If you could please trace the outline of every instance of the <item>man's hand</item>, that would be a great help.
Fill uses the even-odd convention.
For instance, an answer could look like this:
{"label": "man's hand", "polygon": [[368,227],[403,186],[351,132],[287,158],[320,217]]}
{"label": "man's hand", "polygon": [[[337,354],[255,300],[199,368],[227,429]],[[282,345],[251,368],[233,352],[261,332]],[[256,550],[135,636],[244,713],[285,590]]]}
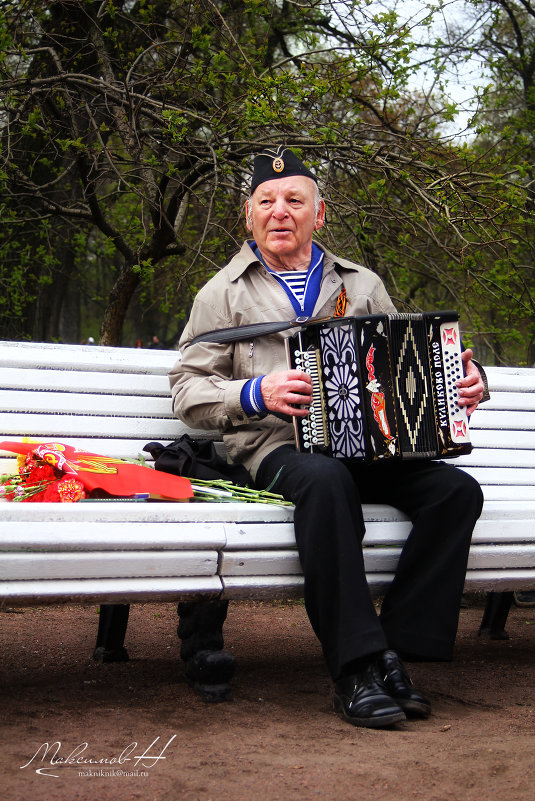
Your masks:
{"label": "man's hand", "polygon": [[476,366],[472,361],[473,353],[471,349],[467,349],[462,354],[462,359],[464,366],[465,376],[457,381],[457,386],[459,394],[459,406],[466,406],[468,415],[473,413],[482,399],[484,391],[484,386],[479,371]]}
{"label": "man's hand", "polygon": [[263,377],[260,386],[263,401],[270,412],[300,417],[308,416],[308,408],[302,409],[301,405],[307,406],[311,404],[313,388],[311,379],[308,374],[299,370],[294,369],[286,371],[271,373]]}

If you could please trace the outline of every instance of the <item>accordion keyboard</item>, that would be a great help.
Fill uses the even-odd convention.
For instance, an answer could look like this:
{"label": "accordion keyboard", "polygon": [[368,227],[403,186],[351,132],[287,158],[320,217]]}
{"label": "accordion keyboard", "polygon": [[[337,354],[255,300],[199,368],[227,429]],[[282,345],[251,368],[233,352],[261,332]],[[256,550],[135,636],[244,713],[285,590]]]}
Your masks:
{"label": "accordion keyboard", "polygon": [[300,369],[311,376],[313,387],[313,393],[308,416],[299,419],[298,424],[301,430],[302,447],[307,450],[311,450],[315,447],[326,447],[329,443],[328,427],[321,383],[321,360],[319,350],[312,347],[306,350],[293,350],[293,358],[296,369]]}

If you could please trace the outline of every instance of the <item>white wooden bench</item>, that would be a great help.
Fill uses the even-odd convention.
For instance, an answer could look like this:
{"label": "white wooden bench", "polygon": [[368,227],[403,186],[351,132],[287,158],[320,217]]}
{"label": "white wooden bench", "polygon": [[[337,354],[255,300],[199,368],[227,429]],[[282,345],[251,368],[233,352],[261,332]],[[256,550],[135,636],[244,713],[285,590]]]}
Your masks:
{"label": "white wooden bench", "polygon": [[[73,504],[1,503],[0,508],[0,604],[14,606],[67,603],[126,604],[138,601],[182,601],[208,599],[284,598],[301,595],[302,577],[295,547],[291,508],[259,504],[227,503],[163,503],[96,502]],[[189,430],[172,416],[167,373],[177,357],[175,351],[4,342],[0,344],[0,440],[29,437],[43,441],[59,441],[104,455],[135,459],[148,441],[170,442]],[[491,399],[472,416],[473,454],[455,460],[455,465],[477,477],[486,496],[483,512],[474,532],[465,587],[466,591],[484,590],[497,592],[535,588],[535,369],[488,367]],[[409,524],[402,513],[385,505],[366,505],[367,532],[364,545],[368,579],[373,593],[379,596],[391,580]],[[12,453],[0,452],[0,472],[13,472],[16,464]],[[187,432],[205,437],[207,432]]]}

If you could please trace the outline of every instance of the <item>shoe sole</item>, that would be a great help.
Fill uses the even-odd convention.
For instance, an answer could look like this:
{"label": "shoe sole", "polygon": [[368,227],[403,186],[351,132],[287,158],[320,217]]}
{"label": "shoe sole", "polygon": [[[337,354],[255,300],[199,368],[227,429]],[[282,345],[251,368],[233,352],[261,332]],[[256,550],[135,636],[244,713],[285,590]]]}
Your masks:
{"label": "shoe sole", "polygon": [[416,718],[428,718],[431,713],[431,709],[430,705],[413,701],[407,701],[402,699],[394,698],[393,700],[399,705],[404,712],[407,718],[409,717]]}
{"label": "shoe sole", "polygon": [[335,697],[333,702],[334,710],[337,714],[342,716],[345,721],[357,727],[374,728],[382,728],[391,726],[402,721],[406,720],[406,716],[403,710],[379,717],[367,718],[355,718],[347,715],[340,700]]}
{"label": "shoe sole", "polygon": [[515,605],[520,608],[531,608],[535,607],[535,600],[523,601],[521,597],[519,598],[515,592],[514,594],[513,601]]}

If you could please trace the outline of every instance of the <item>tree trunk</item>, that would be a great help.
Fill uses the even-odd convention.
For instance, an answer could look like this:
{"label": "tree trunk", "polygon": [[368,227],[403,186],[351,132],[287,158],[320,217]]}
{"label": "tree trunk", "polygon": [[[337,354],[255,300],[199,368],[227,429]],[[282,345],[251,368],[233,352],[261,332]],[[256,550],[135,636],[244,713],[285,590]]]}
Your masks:
{"label": "tree trunk", "polygon": [[[59,236],[54,252],[57,262],[50,269],[50,283],[41,288],[33,322],[33,334],[32,339],[43,342],[52,342],[61,338],[60,330],[67,311],[65,307],[72,287],[72,280],[76,265],[74,252],[71,246],[71,239],[72,229],[67,225],[58,225],[56,231]],[[67,327],[66,333],[67,337],[65,341],[78,341],[79,331],[75,334],[76,338],[72,339],[73,331]]]}
{"label": "tree trunk", "polygon": [[125,264],[122,269],[110,293],[108,304],[104,312],[99,341],[99,345],[116,346],[121,345],[122,333],[125,318],[132,297],[140,281],[139,274],[133,272],[133,264]]}

